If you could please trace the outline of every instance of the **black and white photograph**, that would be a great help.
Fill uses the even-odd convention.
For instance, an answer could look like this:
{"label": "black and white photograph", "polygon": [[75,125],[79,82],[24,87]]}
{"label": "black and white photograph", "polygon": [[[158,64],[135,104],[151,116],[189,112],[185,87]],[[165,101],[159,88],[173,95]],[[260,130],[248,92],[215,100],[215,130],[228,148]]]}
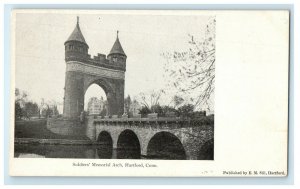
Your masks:
{"label": "black and white photograph", "polygon": [[184,16],[151,14],[133,15],[103,14],[80,14],[38,13],[16,13],[15,84],[15,123],[14,158],[72,158],[103,159],[148,159],[171,160],[214,160],[214,101],[216,56],[215,33],[216,18],[213,14],[199,15],[182,15]]}
{"label": "black and white photograph", "polygon": [[289,39],[289,11],[284,10],[123,10],[39,9],[16,9],[11,12],[11,34],[10,53],[11,57],[10,106],[9,172],[11,176],[87,176],[162,177],[283,177],[288,176],[288,133]]}

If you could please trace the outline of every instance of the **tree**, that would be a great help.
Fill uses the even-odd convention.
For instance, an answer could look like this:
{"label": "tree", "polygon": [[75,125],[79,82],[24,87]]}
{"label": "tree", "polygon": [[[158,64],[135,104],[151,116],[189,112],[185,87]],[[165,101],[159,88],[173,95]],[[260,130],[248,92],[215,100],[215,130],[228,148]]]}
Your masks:
{"label": "tree", "polygon": [[19,102],[15,102],[15,119],[21,119],[23,115],[22,110],[22,109]]}
{"label": "tree", "polygon": [[177,110],[175,108],[168,106],[162,106],[163,116],[165,116],[169,113],[177,113]]}
{"label": "tree", "polygon": [[189,39],[188,43],[189,47],[187,50],[181,51],[175,51],[172,53],[167,52],[163,54],[167,61],[164,66],[165,71],[170,79],[169,86],[177,89],[179,94],[185,95],[194,94],[198,94],[197,96],[190,98],[190,101],[193,102],[195,107],[198,108],[206,107],[208,110],[213,108],[213,102],[212,100],[214,92],[215,86],[215,18],[209,20],[206,29],[204,39],[196,40],[193,35],[189,35]]}
{"label": "tree", "polygon": [[129,94],[124,100],[124,107],[127,114],[130,112],[130,109],[132,102]]}
{"label": "tree", "polygon": [[24,116],[28,119],[32,118],[31,117],[39,115],[39,109],[37,104],[33,102],[29,101],[30,102],[26,102],[24,107],[23,110],[23,114],[22,112],[23,116]]}
{"label": "tree", "polygon": [[21,96],[20,95],[20,90],[17,88],[15,88],[15,97]]}
{"label": "tree", "polygon": [[134,98],[132,101],[131,106],[130,104],[130,109],[128,115],[128,116],[132,116],[138,113],[138,112],[141,107],[138,101]]}
{"label": "tree", "polygon": [[151,91],[150,94],[140,93],[141,102],[142,106],[146,107],[147,108],[151,111],[153,112],[152,109],[152,107],[155,107],[155,105],[159,105],[159,101],[163,93],[164,95],[165,93],[165,91],[164,90],[160,90],[158,91]]}
{"label": "tree", "polygon": [[139,112],[143,117],[150,113],[151,113],[151,111],[148,107],[144,106],[142,106],[142,107],[139,111]]}
{"label": "tree", "polygon": [[[21,89],[15,88],[15,116],[16,118],[21,119],[25,116],[27,116],[28,118],[25,108],[26,108],[26,104],[28,103],[28,98],[27,100],[28,95],[27,92],[23,91],[19,90]],[[27,106],[28,109],[28,104]]]}
{"label": "tree", "polygon": [[194,109],[194,105],[190,104],[185,104],[187,105],[182,105],[184,106],[179,107],[177,112],[178,114],[178,116],[183,117],[191,117],[193,115]]}
{"label": "tree", "polygon": [[160,116],[164,115],[162,107],[160,105],[159,101],[162,95],[166,93],[165,92],[164,90],[160,90],[158,91],[152,91],[148,94],[142,93],[140,93],[142,107],[140,110],[140,115],[141,113],[143,117],[144,116],[147,114],[152,113],[156,113]]}
{"label": "tree", "polygon": [[52,117],[53,113],[53,109],[47,104],[46,105],[46,109],[45,107],[42,111],[42,116],[46,118],[51,117]]}
{"label": "tree", "polygon": [[54,116],[58,116],[59,114],[59,112],[57,108],[57,107],[56,103],[53,107],[53,114]]}
{"label": "tree", "polygon": [[45,103],[45,102],[44,98],[41,98],[41,101],[39,105],[39,118],[41,118],[42,111],[44,107]]}
{"label": "tree", "polygon": [[170,104],[174,103],[174,108],[176,108],[184,102],[184,99],[181,97],[177,95],[175,95],[172,99],[170,103]]}
{"label": "tree", "polygon": [[28,93],[17,88],[15,90],[15,114],[16,118],[20,119],[24,118],[29,119],[34,116],[38,116],[40,118],[42,114],[44,118],[45,117],[50,117],[54,115],[55,116],[59,115],[58,106],[59,103],[54,100],[45,102],[46,101],[42,98],[40,103],[39,104],[33,101],[29,100],[28,99]]}
{"label": "tree", "polygon": [[154,105],[151,107],[151,112],[159,114],[157,115],[159,116],[163,116],[164,114],[162,107],[158,104]]}
{"label": "tree", "polygon": [[22,109],[25,105],[25,104],[28,100],[27,97],[28,99],[28,95],[26,91],[21,91],[20,89],[16,88],[15,91],[15,102],[19,103]]}

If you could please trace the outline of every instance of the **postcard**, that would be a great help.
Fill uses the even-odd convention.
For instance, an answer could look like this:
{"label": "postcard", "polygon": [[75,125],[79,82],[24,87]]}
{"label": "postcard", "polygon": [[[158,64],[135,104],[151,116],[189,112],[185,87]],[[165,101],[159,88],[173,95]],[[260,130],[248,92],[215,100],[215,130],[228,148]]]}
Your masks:
{"label": "postcard", "polygon": [[10,151],[9,170],[11,176],[81,176],[186,177],[287,177],[288,143],[289,29],[289,10],[233,11],[217,10],[96,10],[14,9],[11,14],[11,59],[10,66],[11,74]]}

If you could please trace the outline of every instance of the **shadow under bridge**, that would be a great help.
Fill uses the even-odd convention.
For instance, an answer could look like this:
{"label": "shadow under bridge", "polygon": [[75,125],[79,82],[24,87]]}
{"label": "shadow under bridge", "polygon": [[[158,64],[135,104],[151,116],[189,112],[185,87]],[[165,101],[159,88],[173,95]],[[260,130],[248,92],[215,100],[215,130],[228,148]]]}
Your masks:
{"label": "shadow under bridge", "polygon": [[91,140],[96,140],[102,148],[98,154],[99,158],[106,159],[114,158],[119,159],[156,159],[179,160],[195,159],[196,160],[214,160],[214,127],[213,120],[199,120],[161,119],[155,119],[141,118],[137,119],[129,118],[113,118],[100,119],[92,117],[88,117],[87,126],[87,130],[94,130],[93,134],[86,133]]}

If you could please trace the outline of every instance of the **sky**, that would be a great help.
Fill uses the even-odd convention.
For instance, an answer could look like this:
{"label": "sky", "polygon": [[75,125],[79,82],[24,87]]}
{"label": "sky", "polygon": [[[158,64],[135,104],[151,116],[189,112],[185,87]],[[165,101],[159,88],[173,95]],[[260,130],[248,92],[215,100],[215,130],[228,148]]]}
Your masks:
{"label": "sky", "polygon": [[[42,97],[47,101],[63,102],[66,65],[64,59],[64,43],[72,32],[76,25],[76,17],[79,16],[79,22],[81,30],[89,47],[89,53],[92,57],[100,53],[107,55],[111,49],[116,37],[117,30],[119,30],[119,38],[123,48],[127,56],[127,66],[125,76],[125,96],[129,95],[133,98],[138,98],[141,92],[148,93],[162,89],[165,89],[167,83],[164,77],[164,70],[163,66],[166,60],[162,55],[162,53],[186,49],[188,44],[188,34],[191,34],[200,39],[204,37],[205,28],[210,16],[204,14],[198,15],[191,12],[179,16],[172,13],[165,12],[162,15],[157,12],[147,13],[137,12],[126,14],[119,12],[112,13],[95,11],[85,12],[78,11],[56,12],[32,12],[28,11],[23,13],[16,13],[15,38],[15,61],[16,67],[15,83],[17,88],[28,92],[29,98],[36,102],[40,102]],[[100,94],[102,89],[94,85],[88,89],[85,99]],[[168,91],[171,93],[164,97],[165,101],[169,101],[170,96],[174,95],[175,91]]]}

